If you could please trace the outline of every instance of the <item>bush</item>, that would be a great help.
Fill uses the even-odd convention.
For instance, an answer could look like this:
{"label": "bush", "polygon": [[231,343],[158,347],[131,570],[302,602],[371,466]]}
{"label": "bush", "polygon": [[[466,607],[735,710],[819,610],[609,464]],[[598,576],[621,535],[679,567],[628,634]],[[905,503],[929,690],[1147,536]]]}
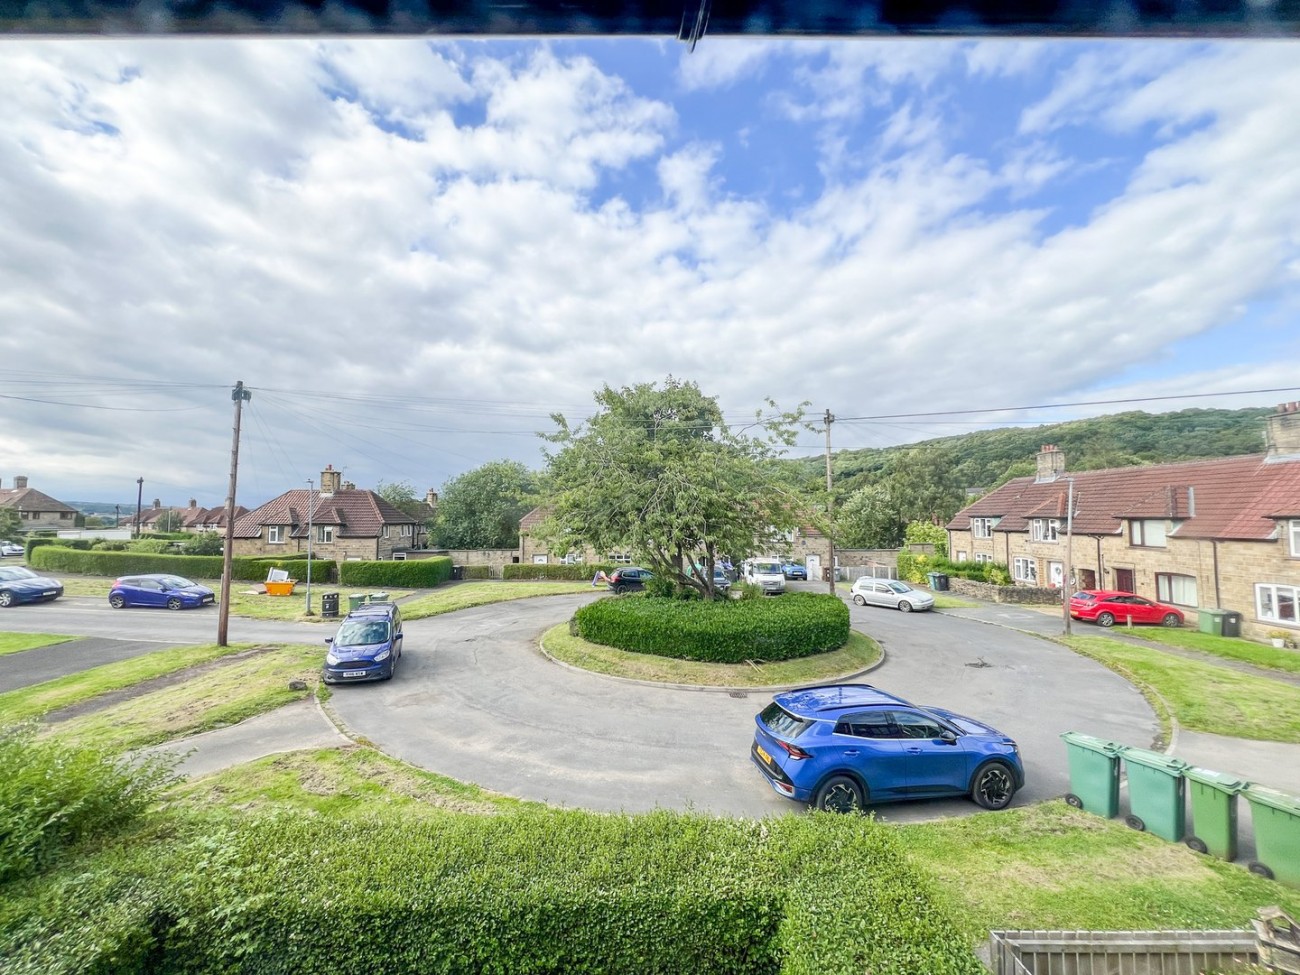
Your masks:
{"label": "bush", "polygon": [[775,598],[708,602],[656,599],[643,594],[599,600],[579,609],[575,615],[578,634],[584,639],[630,651],[688,660],[721,663],[740,663],[748,660],[777,661],[806,657],[840,648],[849,638],[849,612],[846,604],[834,596],[805,593],[789,593]]}
{"label": "bush", "polygon": [[339,581],[340,585],[363,586],[387,586],[405,588],[431,588],[450,579],[452,572],[452,560],[448,557],[435,557],[426,559],[399,561],[348,561],[340,564]]}
{"label": "bush", "polygon": [[503,578],[507,580],[549,580],[590,581],[598,571],[611,572],[618,566],[607,563],[546,564],[517,563],[503,566]]}
{"label": "bush", "polygon": [[[65,546],[45,546],[30,552],[28,565],[52,572],[64,572],[111,577],[134,574],[155,573],[171,573],[194,579],[219,579],[222,574],[223,560],[221,556],[196,556],[157,554],[136,552],[82,551]],[[265,581],[269,568],[283,568],[295,579],[306,581],[307,564],[305,559],[274,559],[234,558],[232,562],[232,579],[257,582]],[[329,582],[334,578],[335,562],[325,559],[313,559],[311,573],[313,582]]]}
{"label": "bush", "polygon": [[468,580],[485,580],[491,578],[490,567],[484,565],[462,566],[462,578]]}
{"label": "bush", "polygon": [[149,807],[174,778],[170,768],[175,759],[142,759],[132,763],[96,750],[74,749],[50,740],[36,741],[34,726],[21,726],[0,730],[0,767],[6,771],[0,778],[0,884],[44,870],[65,848],[83,839],[101,836],[131,822]]}
{"label": "bush", "polygon": [[1012,585],[1011,573],[1005,564],[992,562],[953,562],[948,559],[903,551],[897,556],[897,567],[899,578],[909,582],[924,585],[928,584],[927,573],[932,572],[941,572],[953,577],[962,578],[999,585]]}

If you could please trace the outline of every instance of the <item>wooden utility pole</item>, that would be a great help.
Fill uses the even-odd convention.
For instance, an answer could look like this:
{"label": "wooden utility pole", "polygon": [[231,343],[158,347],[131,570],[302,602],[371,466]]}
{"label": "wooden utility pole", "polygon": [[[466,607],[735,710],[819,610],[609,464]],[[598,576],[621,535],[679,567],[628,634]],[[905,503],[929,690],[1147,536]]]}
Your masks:
{"label": "wooden utility pole", "polygon": [[826,458],[827,522],[827,530],[829,565],[829,594],[836,595],[836,563],[835,546],[833,538],[834,522],[832,483],[831,432],[831,425],[835,419],[830,410],[826,409],[824,417],[826,436]]}
{"label": "wooden utility pole", "polygon": [[1073,589],[1071,578],[1073,570],[1072,559],[1072,525],[1074,513],[1074,480],[1072,476],[1068,480],[1068,489],[1066,509],[1066,539],[1065,556],[1061,589],[1062,595],[1064,635],[1070,636],[1072,631],[1072,620],[1070,612],[1070,599]]}
{"label": "wooden utility pole", "polygon": [[231,395],[234,405],[234,420],[228,494],[226,501],[226,518],[221,587],[218,620],[218,645],[224,647],[228,645],[228,626],[233,550],[233,537],[239,448],[242,408],[243,402],[251,400],[251,392],[244,388],[242,381],[237,381]]}

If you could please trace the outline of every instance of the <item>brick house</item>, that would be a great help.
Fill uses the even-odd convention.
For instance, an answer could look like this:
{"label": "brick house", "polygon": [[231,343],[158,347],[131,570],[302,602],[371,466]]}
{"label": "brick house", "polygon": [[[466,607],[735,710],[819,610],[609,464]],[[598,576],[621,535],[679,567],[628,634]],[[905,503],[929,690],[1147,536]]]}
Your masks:
{"label": "brick house", "polygon": [[77,510],[29,486],[27,476],[16,476],[14,480],[14,487],[5,489],[0,485],[0,507],[12,509],[18,513],[20,521],[19,533],[25,534],[33,532],[66,530],[74,528]]}
{"label": "brick house", "polygon": [[428,547],[424,522],[402,512],[375,492],[343,484],[341,473],[330,466],[321,472],[320,491],[296,488],[235,519],[232,546],[235,555],[285,555],[306,553],[309,523],[312,531],[312,554],[317,557],[342,561],[351,559],[376,560]]}
{"label": "brick house", "polygon": [[[1005,562],[1018,585],[1062,587],[1068,561],[1073,589],[1112,589],[1129,591],[1184,608],[1193,622],[1197,607],[1220,608],[1243,614],[1242,635],[1260,639],[1273,630],[1288,630],[1300,641],[1300,403],[1287,403],[1266,420],[1266,453],[1200,461],[1067,473],[1064,454],[1051,444],[1038,452],[1036,477],[1014,479],[959,512],[947,526],[950,557],[954,560]],[[1066,514],[1072,485],[1074,508],[1073,530],[1068,531]]]}

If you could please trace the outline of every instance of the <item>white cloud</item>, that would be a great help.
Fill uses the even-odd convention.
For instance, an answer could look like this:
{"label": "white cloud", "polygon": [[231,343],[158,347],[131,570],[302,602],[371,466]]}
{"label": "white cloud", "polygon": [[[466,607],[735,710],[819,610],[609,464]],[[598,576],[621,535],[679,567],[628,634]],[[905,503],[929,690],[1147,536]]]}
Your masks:
{"label": "white cloud", "polygon": [[683,46],[678,64],[678,81],[683,89],[689,91],[711,90],[725,88],[761,77],[765,65],[781,51],[783,45],[746,38],[715,38],[709,37],[691,51]]}

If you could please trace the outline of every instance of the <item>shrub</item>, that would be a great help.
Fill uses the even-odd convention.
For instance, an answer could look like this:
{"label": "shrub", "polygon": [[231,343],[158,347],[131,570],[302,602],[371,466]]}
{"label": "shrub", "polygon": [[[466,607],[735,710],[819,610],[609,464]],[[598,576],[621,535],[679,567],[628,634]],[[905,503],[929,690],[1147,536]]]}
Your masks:
{"label": "shrub", "polygon": [[339,581],[341,585],[364,586],[388,586],[406,588],[431,588],[450,579],[452,572],[452,560],[448,557],[435,557],[427,559],[398,561],[348,561],[340,564]]}
{"label": "shrub", "polygon": [[[171,573],[195,579],[219,579],[222,574],[223,560],[221,556],[196,556],[157,554],[137,552],[82,551],[64,546],[44,546],[32,552],[27,561],[34,567],[53,572],[65,572],[112,577],[132,574],[155,573]],[[307,564],[305,559],[273,559],[234,558],[232,562],[232,578],[241,581],[265,581],[269,568],[283,568],[295,579],[306,581]],[[313,558],[311,573],[313,582],[327,582],[333,579],[335,563],[331,560]]]}
{"label": "shrub", "polygon": [[490,567],[485,565],[462,566],[462,578],[468,580],[472,579],[477,580],[485,580],[491,578]]}
{"label": "shrub", "polygon": [[607,563],[546,564],[517,563],[503,566],[503,578],[507,580],[553,580],[588,581],[594,577],[598,571],[611,572],[618,566]]}
{"label": "shrub", "polygon": [[689,660],[720,663],[739,663],[749,660],[778,661],[810,656],[836,649],[846,644],[849,636],[849,612],[846,604],[834,596],[806,593],[791,593],[768,599],[705,602],[657,599],[640,594],[614,599],[602,599],[579,609],[575,615],[578,634],[586,640],[631,651]]}
{"label": "shrub", "polygon": [[223,553],[224,541],[222,537],[214,533],[206,533],[193,536],[185,541],[180,548],[183,555],[219,555]]}

